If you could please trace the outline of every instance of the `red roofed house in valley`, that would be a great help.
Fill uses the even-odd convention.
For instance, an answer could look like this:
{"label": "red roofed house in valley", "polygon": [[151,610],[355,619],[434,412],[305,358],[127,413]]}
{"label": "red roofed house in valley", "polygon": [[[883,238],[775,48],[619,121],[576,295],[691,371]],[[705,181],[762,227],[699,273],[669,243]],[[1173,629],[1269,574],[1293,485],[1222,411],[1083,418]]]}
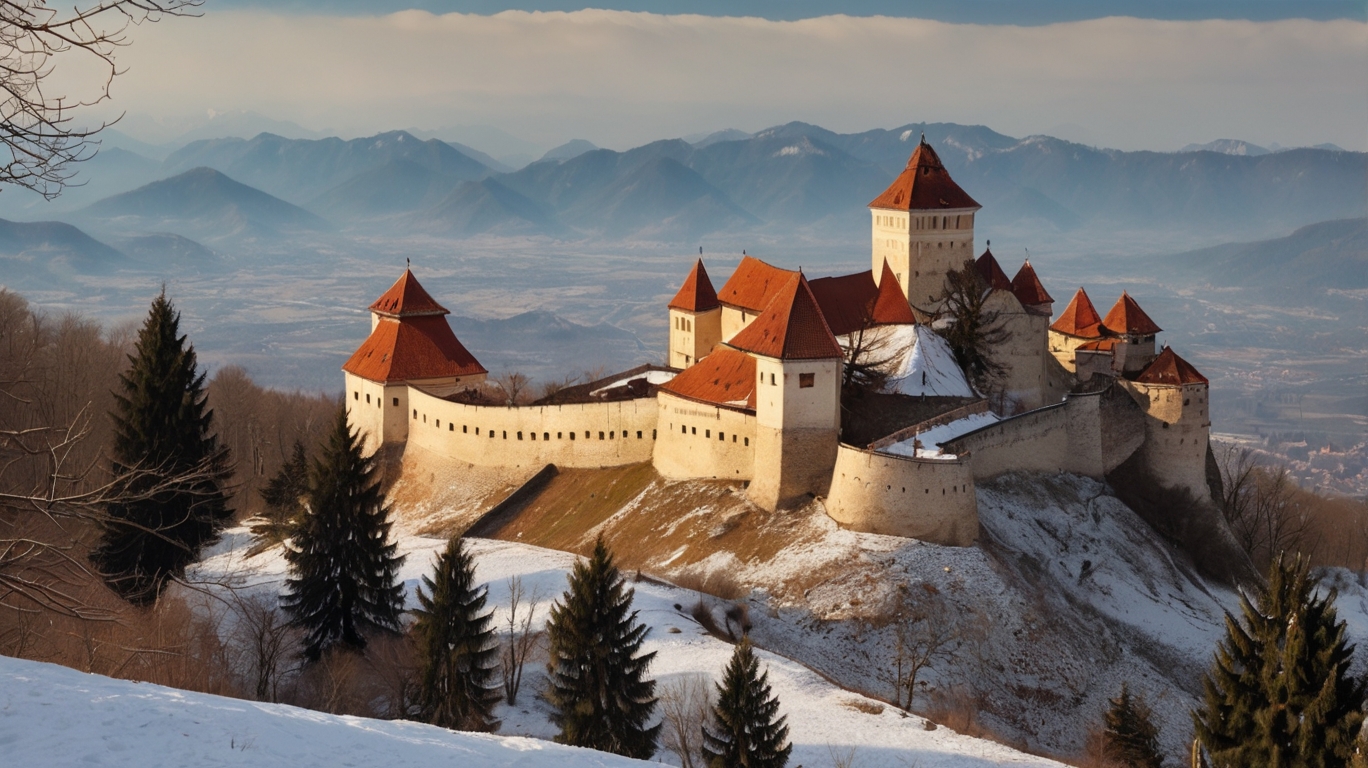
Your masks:
{"label": "red roofed house in valley", "polygon": [[[519,484],[549,465],[590,470],[648,463],[666,480],[722,480],[745,484],[750,500],[764,510],[811,503],[845,528],[963,547],[979,533],[975,483],[1008,472],[1074,473],[1100,480],[1130,460],[1158,486],[1183,488],[1204,499],[1209,424],[1207,379],[1170,349],[1154,354],[1159,327],[1126,292],[1103,319],[1081,287],[1051,325],[1054,300],[1028,260],[1011,279],[989,249],[973,259],[976,201],[957,185],[924,137],[893,184],[871,202],[872,270],[814,279],[745,255],[719,290],[697,258],[667,305],[670,327],[665,365],[643,365],[582,385],[564,387],[533,403],[511,403],[491,390],[466,391],[486,379],[486,370],[452,333],[443,308],[408,271],[371,306],[372,332],[344,364],[349,421],[365,435],[367,448],[402,447],[402,462],[454,461],[458,467],[495,467]],[[972,267],[983,279],[981,322],[994,315],[1005,335],[983,344],[1003,374],[971,383],[943,329],[952,314],[940,303],[948,272]],[[846,371],[847,354],[862,367]],[[428,478],[427,463],[413,468]]]}
{"label": "red roofed house in valley", "polygon": [[881,267],[887,261],[898,280],[904,296],[913,307],[928,313],[937,309],[946,274],[973,259],[974,216],[981,206],[953,181],[937,155],[923,137],[913,152],[905,169],[883,193],[870,202],[872,233],[872,269],[881,276]]}
{"label": "red roofed house in valley", "polygon": [[681,369],[687,368],[709,353],[722,339],[722,307],[702,261],[699,259],[668,306],[671,324],[669,340],[668,366]]}
{"label": "red roofed house in valley", "polygon": [[344,364],[347,404],[352,425],[362,431],[367,450],[376,450],[380,445],[406,441],[408,435],[409,385],[444,394],[484,381],[488,372],[455,336],[445,318],[449,311],[434,300],[407,268],[398,281],[370,306],[372,317],[372,333]]}

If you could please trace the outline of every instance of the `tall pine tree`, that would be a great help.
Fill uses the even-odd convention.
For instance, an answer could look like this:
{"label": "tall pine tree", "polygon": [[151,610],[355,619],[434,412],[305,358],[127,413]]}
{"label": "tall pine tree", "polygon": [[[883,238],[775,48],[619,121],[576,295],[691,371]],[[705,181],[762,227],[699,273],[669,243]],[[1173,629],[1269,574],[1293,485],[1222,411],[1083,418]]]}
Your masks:
{"label": "tall pine tree", "polygon": [[219,444],[204,389],[205,375],[198,370],[195,350],[179,332],[179,316],[163,291],[154,301],[138,337],[129,370],[120,376],[120,389],[115,394],[116,409],[111,415],[115,430],[112,470],[117,486],[117,500],[106,507],[107,520],[90,559],[114,590],[136,604],[154,601],[167,579],[182,575],[186,566],[197,560],[203,547],[212,542],[232,514],[222,487],[231,473],[227,448]]}
{"label": "tall pine tree", "polygon": [[778,716],[779,700],[772,695],[768,680],[768,672],[761,673],[748,636],[743,638],[735,649],[721,682],[717,684],[718,696],[713,708],[712,724],[703,728],[703,752],[710,768],[730,768],[734,766],[746,766],[750,768],[784,768],[793,746],[786,743],[788,732],[785,716]]}
{"label": "tall pine tree", "polygon": [[1348,673],[1354,647],[1347,644],[1344,623],[1337,620],[1334,589],[1323,594],[1302,558],[1290,561],[1279,555],[1270,568],[1267,587],[1259,595],[1257,608],[1246,595],[1241,598],[1242,621],[1227,615],[1227,636],[1218,648],[1212,671],[1204,677],[1204,701],[1193,715],[1196,734],[1215,768],[1250,768],[1344,766],[1351,757],[1364,714],[1365,684]]}
{"label": "tall pine tree", "polygon": [[403,604],[403,585],[397,582],[397,571],[403,560],[389,536],[391,525],[373,456],[363,456],[360,437],[348,426],[345,404],[338,409],[335,424],[320,457],[313,462],[307,505],[285,553],[290,572],[282,602],[294,625],[306,630],[304,655],[312,661],[339,642],[358,650],[366,646],[364,630],[398,631]]}
{"label": "tall pine tree", "polygon": [[1110,700],[1108,709],[1104,716],[1103,749],[1107,758],[1126,768],[1161,768],[1163,761],[1158,744],[1158,728],[1153,724],[1152,711],[1143,698],[1134,696],[1130,692],[1127,684],[1123,683],[1119,696]]}
{"label": "tall pine tree", "polygon": [[429,594],[420,585],[416,594],[421,607],[413,612],[418,616],[413,629],[419,647],[422,675],[419,705],[424,721],[454,730],[493,731],[498,724],[491,711],[502,695],[495,680],[499,649],[492,621],[492,611],[485,611],[487,589],[476,585],[473,560],[461,537],[453,537],[437,561],[432,578],[422,577]]}
{"label": "tall pine tree", "polygon": [[549,684],[545,694],[555,709],[553,719],[561,730],[556,741],[646,760],[653,755],[661,725],[647,727],[656,707],[655,681],[645,677],[655,653],[639,653],[648,628],[637,620],[637,613],[631,609],[633,597],[600,536],[589,561],[577,563],[561,601],[552,607],[548,630],[550,643]]}

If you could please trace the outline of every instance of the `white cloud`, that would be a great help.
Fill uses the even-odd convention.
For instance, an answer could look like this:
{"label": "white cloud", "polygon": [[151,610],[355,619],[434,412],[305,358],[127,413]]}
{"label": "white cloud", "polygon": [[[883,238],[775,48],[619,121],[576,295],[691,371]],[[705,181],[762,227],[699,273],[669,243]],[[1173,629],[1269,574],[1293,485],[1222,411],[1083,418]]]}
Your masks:
{"label": "white cloud", "polygon": [[119,61],[130,69],[115,86],[116,107],[136,113],[172,115],[216,109],[249,109],[314,127],[330,126],[355,135],[402,126],[489,123],[549,145],[576,136],[613,148],[720,127],[759,128],[796,119],[847,132],[923,120],[980,123],[1016,136],[1067,123],[1078,124],[1110,147],[1166,149],[1227,136],[1290,145],[1327,141],[1368,150],[1368,24],[1352,21],[1165,21],[1113,18],[1030,27],[962,25],[912,19],[828,17],[791,22],[588,10],[569,13],[504,12],[493,16],[404,12],[382,17],[296,16],[210,10],[203,18],[172,20],[139,28]]}

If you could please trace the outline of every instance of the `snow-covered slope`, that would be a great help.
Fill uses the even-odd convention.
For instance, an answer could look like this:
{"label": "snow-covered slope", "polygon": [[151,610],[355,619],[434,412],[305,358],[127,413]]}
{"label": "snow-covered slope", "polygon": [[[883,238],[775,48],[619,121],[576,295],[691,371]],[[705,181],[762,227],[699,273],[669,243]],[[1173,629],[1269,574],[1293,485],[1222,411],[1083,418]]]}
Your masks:
{"label": "snow-covered slope", "polygon": [[[790,765],[821,766],[833,763],[833,754],[854,754],[861,768],[899,767],[911,764],[927,768],[985,768],[989,766],[1059,766],[1055,761],[1028,755],[993,742],[963,736],[945,728],[928,727],[927,721],[838,687],[800,663],[762,650],[758,655],[769,670],[770,681],[788,720],[795,748]],[[642,621],[652,628],[645,649],[657,653],[651,674],[664,686],[683,676],[704,675],[717,680],[732,651],[731,645],[706,633],[687,613],[699,596],[691,591],[649,581],[637,581],[635,605]],[[490,585],[490,604],[496,608],[496,622],[508,605],[508,579],[518,575],[528,592],[538,592],[547,599],[536,620],[544,623],[547,604],[565,590],[566,576],[576,559],[572,554],[509,542],[473,539],[478,579]],[[244,531],[236,529],[191,575],[197,581],[274,594],[284,579],[284,563],[276,551],[246,559]],[[554,734],[544,703],[525,692],[517,708],[501,707],[502,733],[527,734],[546,738]],[[400,549],[409,555],[401,571],[411,601],[417,578],[430,571],[432,560],[445,541],[406,535],[400,538]],[[529,664],[526,687],[534,689],[541,683],[541,670]],[[654,759],[678,764],[674,755],[661,749]],[[227,701],[229,706],[253,709],[259,705]],[[327,717],[304,712],[303,718]],[[397,726],[377,724],[379,730]],[[548,761],[560,759],[547,752]],[[540,765],[540,758],[527,764]]]}
{"label": "snow-covered slope", "polygon": [[553,766],[557,768],[625,768],[646,763],[599,752],[563,746],[536,739],[453,732],[424,724],[330,715],[284,705],[258,703],[85,674],[59,665],[0,657],[0,765],[30,768],[88,765],[146,768],[210,768],[216,766],[249,766],[253,768],[299,768],[355,766],[493,768],[497,766]]}

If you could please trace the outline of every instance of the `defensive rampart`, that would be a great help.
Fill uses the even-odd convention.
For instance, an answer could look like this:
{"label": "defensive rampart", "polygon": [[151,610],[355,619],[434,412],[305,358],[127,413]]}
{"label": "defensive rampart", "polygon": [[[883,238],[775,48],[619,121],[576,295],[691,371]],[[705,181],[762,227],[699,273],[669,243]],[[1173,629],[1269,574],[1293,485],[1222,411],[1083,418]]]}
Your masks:
{"label": "defensive rampart", "polygon": [[657,397],[659,438],[654,457],[654,466],[662,476],[673,479],[716,478],[748,481],[753,478],[755,456],[756,420],[754,415],[746,412],[683,398],[661,390]]}
{"label": "defensive rampart", "polygon": [[914,538],[941,545],[968,546],[975,541],[978,531],[977,507],[971,468],[964,459],[926,459],[890,455],[842,444],[838,449],[831,487],[825,503],[828,515],[847,528],[858,531]]}

